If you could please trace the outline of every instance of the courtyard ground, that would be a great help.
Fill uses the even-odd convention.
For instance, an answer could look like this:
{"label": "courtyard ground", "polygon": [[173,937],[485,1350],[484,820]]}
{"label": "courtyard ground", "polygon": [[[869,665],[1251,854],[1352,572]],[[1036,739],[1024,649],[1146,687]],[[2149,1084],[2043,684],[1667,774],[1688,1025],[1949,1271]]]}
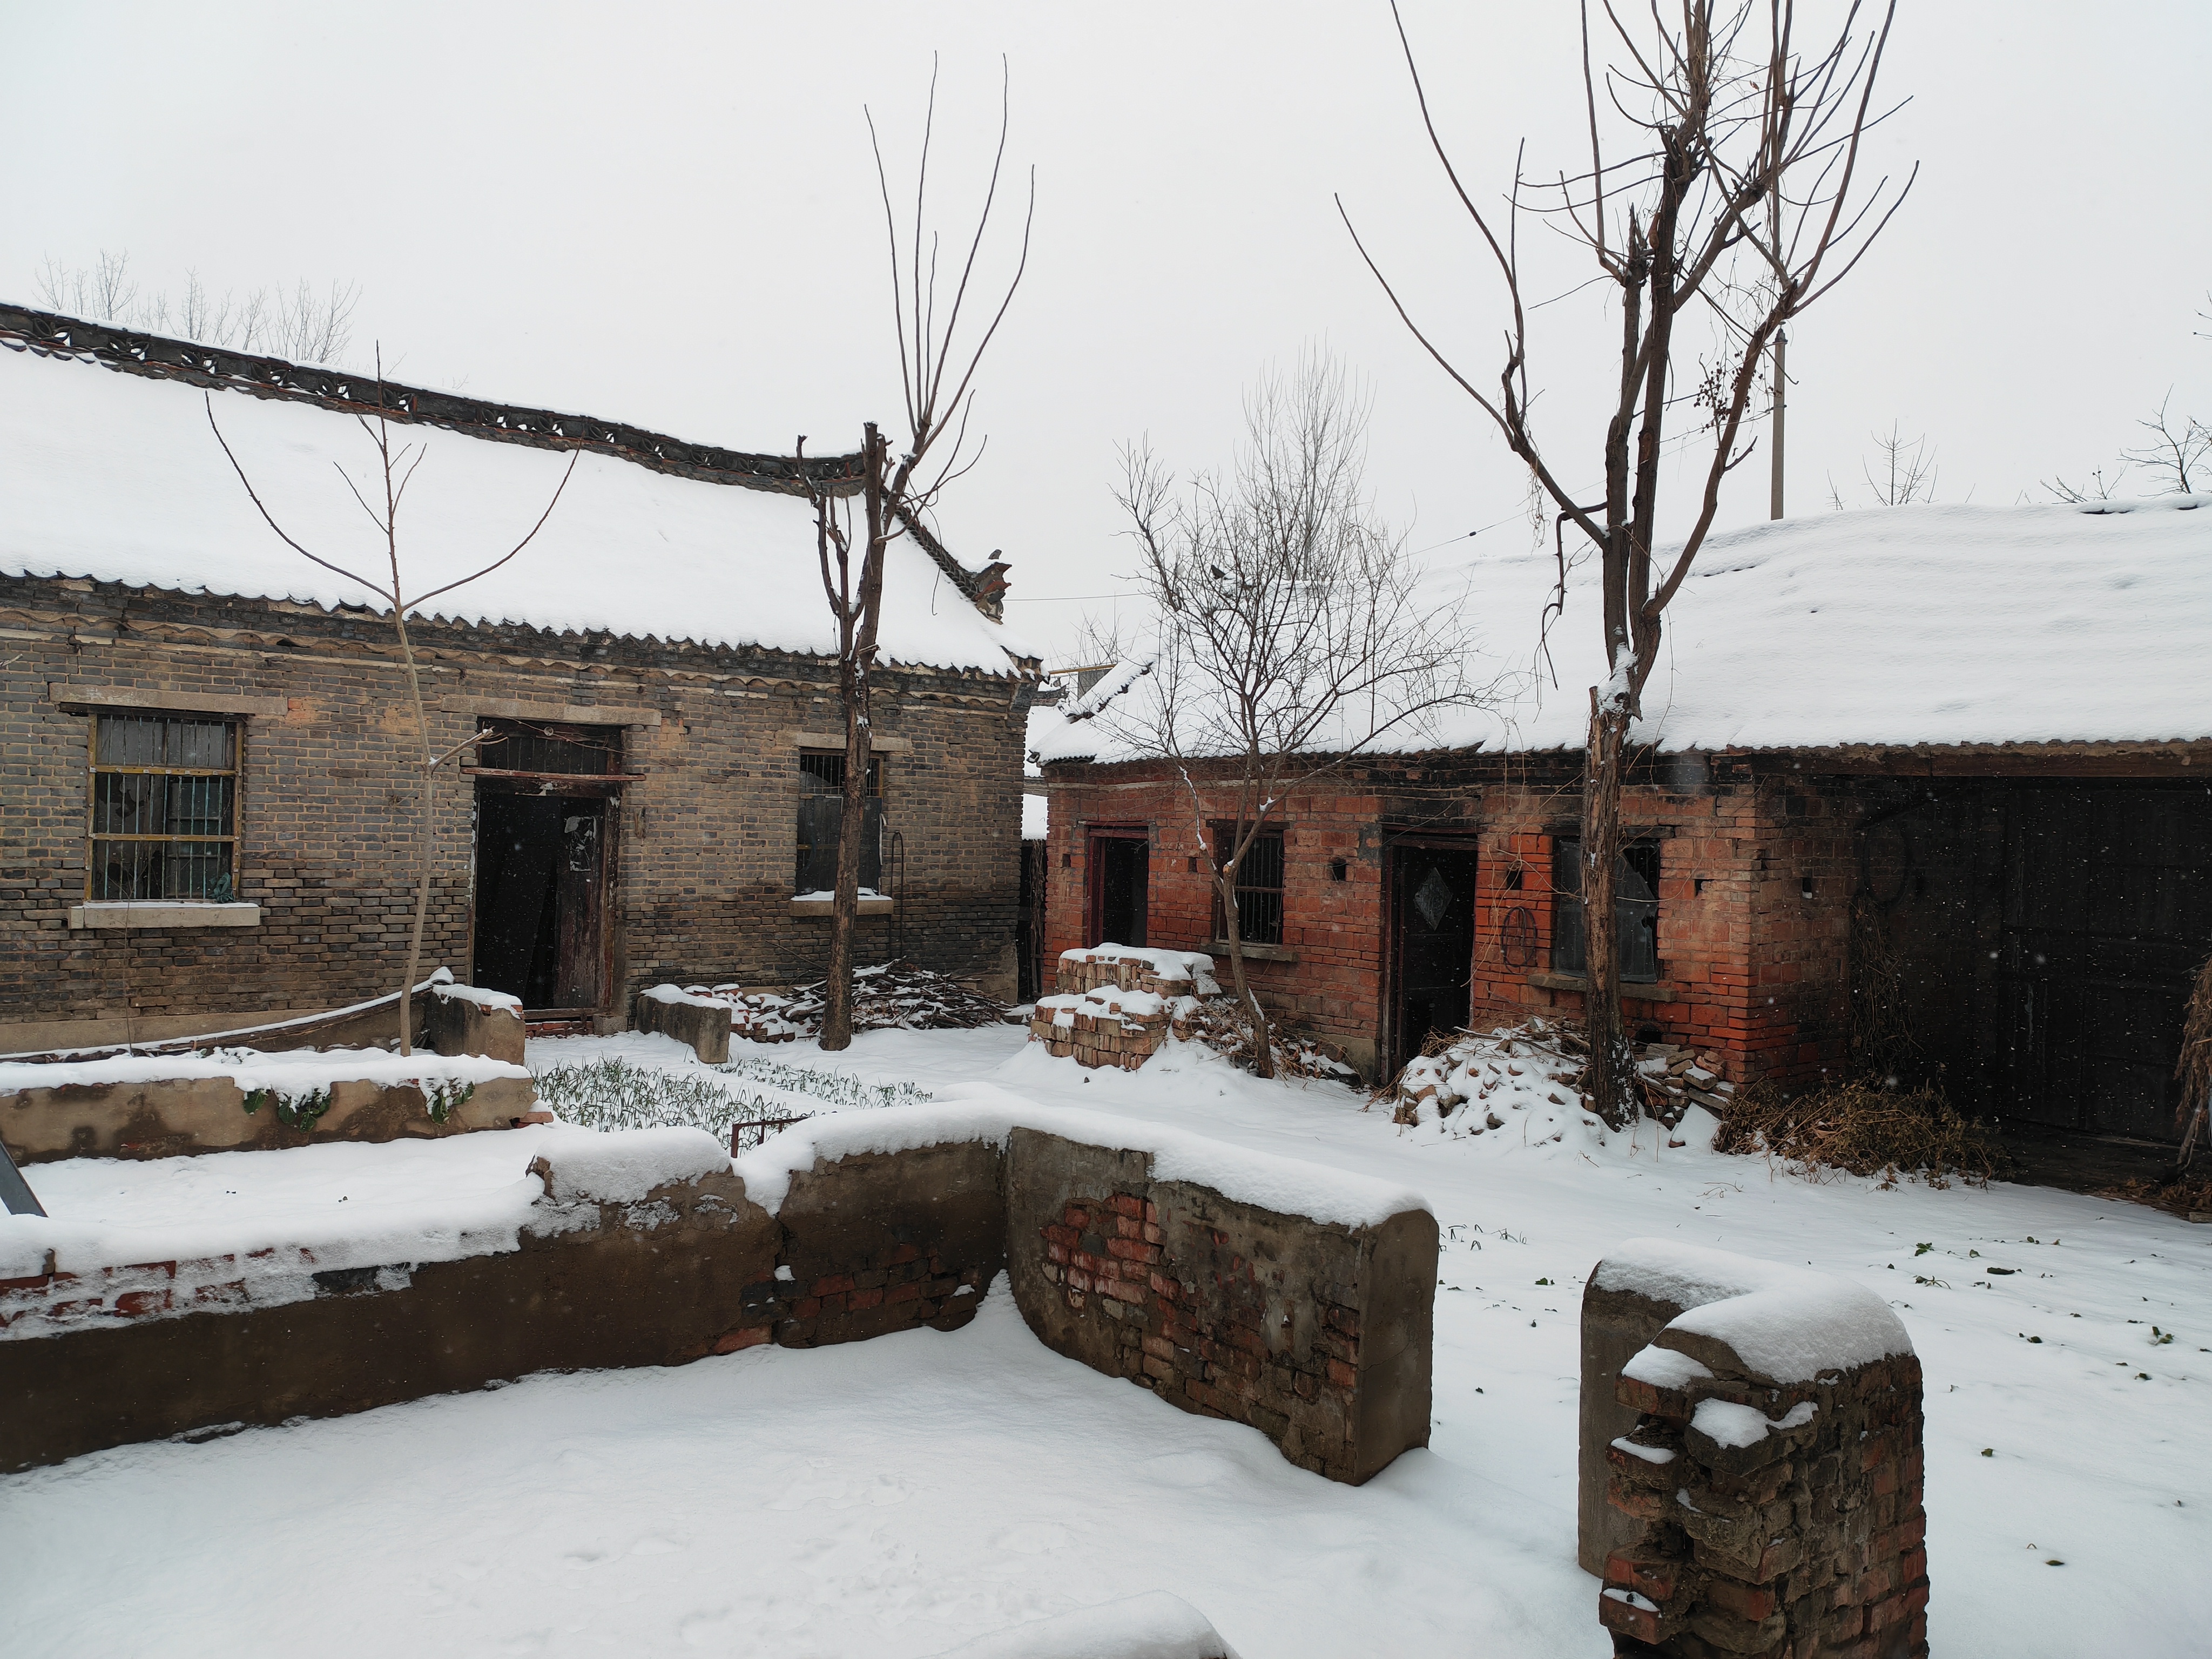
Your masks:
{"label": "courtyard ground", "polygon": [[[2201,1653],[2195,1582],[2212,1542],[2212,1226],[2046,1188],[1934,1190],[1845,1178],[1814,1185],[1760,1162],[1601,1133],[1573,1113],[1525,1114],[1480,1139],[1399,1128],[1337,1085],[1258,1083],[1196,1050],[1170,1051],[1137,1075],[1083,1072],[998,1029],[866,1035],[839,1056],[800,1043],[746,1052],[879,1082],[989,1080],[1036,1100],[1121,1113],[1418,1187],[1443,1224],[1432,1443],[1357,1490],[1303,1474],[1253,1431],[1185,1414],[1037,1346],[1001,1293],[969,1328],[812,1352],[761,1349],[678,1369],[567,1376],[204,1443],[125,1448],[0,1481],[0,1539],[14,1653],[290,1655],[305,1638],[329,1655],[561,1653],[922,1656],[1016,1621],[1152,1589],[1181,1594],[1250,1659],[1312,1656],[1603,1656],[1595,1583],[1573,1565],[1577,1310],[1583,1279],[1611,1243],[1655,1235],[1838,1272],[1881,1293],[1907,1325],[1926,1370],[1931,1647],[1945,1657]],[[142,1222],[216,1203],[419,1205],[422,1181],[355,1148],[137,1164],[80,1161],[33,1170],[55,1214]],[[469,1137],[434,1148],[441,1191],[509,1182],[552,1129]],[[629,1037],[533,1044],[532,1066],[613,1053],[684,1069],[689,1057],[664,1039]]]}

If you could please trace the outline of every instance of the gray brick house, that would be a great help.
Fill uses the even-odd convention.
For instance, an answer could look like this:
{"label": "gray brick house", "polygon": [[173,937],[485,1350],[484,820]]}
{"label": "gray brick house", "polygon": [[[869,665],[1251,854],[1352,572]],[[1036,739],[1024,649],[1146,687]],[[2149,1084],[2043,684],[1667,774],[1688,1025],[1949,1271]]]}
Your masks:
{"label": "gray brick house", "polygon": [[[379,388],[352,377],[0,306],[0,1052],[187,1036],[374,998],[398,983],[411,919],[417,738],[390,620],[362,588],[287,549],[258,518],[210,428],[210,412],[277,521],[319,557],[374,570],[383,541],[337,473],[382,488],[363,426]],[[539,537],[499,573],[438,599],[410,622],[441,751],[487,730],[500,739],[441,769],[427,963],[521,997],[535,1014],[617,1028],[636,988],[665,980],[787,984],[819,973],[827,955],[827,880],[842,758],[830,628],[799,471],[837,493],[857,486],[857,459],[741,454],[612,423],[386,383],[394,442],[422,447],[399,523],[407,588],[422,592],[504,553],[542,512],[572,453],[577,467]],[[899,953],[1009,997],[1013,994],[1024,725],[1038,665],[1000,621],[1003,566],[970,569],[919,526],[890,553],[878,695],[860,960]]]}

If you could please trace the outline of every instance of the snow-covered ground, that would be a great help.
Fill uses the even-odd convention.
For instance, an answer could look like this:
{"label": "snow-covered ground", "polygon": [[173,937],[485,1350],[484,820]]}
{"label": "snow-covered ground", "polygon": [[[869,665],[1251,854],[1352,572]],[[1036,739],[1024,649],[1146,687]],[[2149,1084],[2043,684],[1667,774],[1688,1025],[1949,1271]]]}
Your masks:
{"label": "snow-covered ground", "polygon": [[[1036,1346],[1001,1292],[970,1328],[810,1352],[759,1349],[679,1369],[556,1377],[207,1443],[125,1448],[0,1481],[0,1561],[7,1564],[11,1654],[291,1654],[305,1638],[331,1655],[533,1653],[924,1656],[1017,1621],[1157,1589],[1189,1600],[1246,1656],[1603,1655],[1595,1583],[1573,1565],[1577,1312],[1583,1280],[1610,1244],[1646,1234],[1839,1272],[1883,1295],[1906,1324],[1927,1371],[1931,1645],[1943,1656],[2196,1655],[2203,1648],[2193,1587],[2211,1542],[2212,1231],[2152,1211],[2036,1188],[1935,1190],[1844,1179],[1815,1186],[1753,1161],[1597,1133],[1574,1115],[1525,1110],[1479,1140],[1399,1128],[1334,1085],[1261,1084],[1206,1057],[1172,1050],[1139,1074],[1085,1073],[997,1030],[865,1035],[840,1056],[795,1043],[757,1053],[880,1081],[988,1079],[1039,1101],[1125,1114],[1419,1188],[1444,1224],[1433,1443],[1356,1491],[1302,1474],[1255,1432],[1187,1415]],[[189,1195],[312,1208],[421,1201],[317,1149],[138,1164],[62,1163],[31,1171],[55,1214],[125,1224]],[[438,1142],[442,1194],[513,1182],[529,1149],[514,1134]],[[659,1039],[533,1043],[532,1065],[613,1051],[683,1065]]]}

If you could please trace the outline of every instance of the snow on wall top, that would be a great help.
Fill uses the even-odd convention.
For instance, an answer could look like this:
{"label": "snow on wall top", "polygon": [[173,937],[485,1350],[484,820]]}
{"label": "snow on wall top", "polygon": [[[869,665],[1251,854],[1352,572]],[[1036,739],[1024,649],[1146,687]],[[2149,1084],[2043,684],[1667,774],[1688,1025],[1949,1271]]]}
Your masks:
{"label": "snow on wall top", "polygon": [[[1781,1383],[1809,1380],[1821,1373],[1913,1352],[1909,1336],[1893,1310],[1874,1293],[1837,1276],[1660,1238],[1628,1240],[1608,1253],[1590,1277],[1594,1289],[1636,1293],[1686,1309],[1665,1328],[1720,1340],[1756,1373]],[[1634,1371],[1641,1355],[1623,1373],[1651,1376]]]}
{"label": "snow on wall top", "polygon": [[[364,588],[301,558],[262,522],[210,430],[200,388],[10,347],[0,360],[0,574],[85,578],[191,592],[331,605],[373,603]],[[451,619],[824,654],[836,641],[818,574],[811,507],[801,497],[664,474],[609,455],[582,452],[560,502],[529,547],[502,569],[432,603],[433,614]],[[393,443],[426,447],[400,513],[402,570],[407,586],[427,592],[507,552],[544,511],[568,461],[565,454],[428,427],[394,423]],[[318,555],[376,578],[383,552],[376,531],[332,470],[337,462],[368,495],[374,449],[351,416],[308,403],[218,392],[212,401],[225,437],[279,524]],[[999,672],[1035,649],[980,612],[910,538],[901,537],[887,555],[881,645],[894,661]]]}
{"label": "snow on wall top", "polygon": [[336,1081],[368,1081],[385,1085],[444,1080],[471,1084],[531,1076],[522,1066],[481,1055],[445,1055],[426,1052],[407,1056],[377,1048],[304,1049],[269,1052],[229,1048],[206,1054],[123,1054],[98,1060],[0,1063],[0,1096],[32,1089],[138,1083],[163,1080],[228,1078],[245,1092],[266,1088],[290,1096],[327,1088]]}
{"label": "snow on wall top", "polygon": [[[1931,505],[1812,515],[1750,526],[1711,538],[1672,605],[1633,740],[1671,750],[1817,749],[1839,746],[2193,740],[2212,737],[2212,702],[2201,691],[2212,645],[2212,495],[2014,507]],[[1534,672],[1538,621],[1557,578],[1547,554],[1480,558],[1431,573],[1430,582],[1467,582],[1480,658],[1504,678],[1495,708],[1456,712],[1436,726],[1379,745],[1397,751],[1474,745],[1510,750],[1580,748],[1589,718],[1586,688],[1607,678],[1598,647],[1596,571],[1587,556],[1568,576],[1566,611],[1548,635],[1557,677]],[[1144,752],[1133,738],[1157,682],[1125,672],[1042,722],[1033,747],[1039,760],[1130,761]]]}
{"label": "snow on wall top", "polygon": [[1003,1148],[1014,1127],[1027,1127],[1087,1145],[1150,1153],[1153,1178],[1204,1185],[1255,1207],[1352,1227],[1377,1225],[1395,1214],[1431,1208],[1424,1196],[1406,1188],[1287,1158],[1255,1152],[1185,1132],[1097,1112],[1038,1105],[989,1083],[972,1082],[939,1089],[933,1103],[828,1114],[795,1125],[734,1161],[750,1200],[778,1213],[793,1175],[854,1153],[890,1153],[955,1142],[978,1141]]}

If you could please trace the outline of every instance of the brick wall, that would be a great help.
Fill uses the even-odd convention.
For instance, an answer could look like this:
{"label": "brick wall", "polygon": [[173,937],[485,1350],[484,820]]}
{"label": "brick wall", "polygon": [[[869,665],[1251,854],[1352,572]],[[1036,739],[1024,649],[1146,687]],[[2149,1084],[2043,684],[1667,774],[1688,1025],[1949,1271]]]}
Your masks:
{"label": "brick wall", "polygon": [[[1629,989],[1625,1003],[1631,1030],[1717,1053],[1730,1079],[1803,1079],[1842,1061],[1849,1047],[1849,903],[1858,878],[1851,827],[1881,780],[1811,778],[1780,760],[1692,756],[1646,759],[1623,793],[1623,839],[1655,841],[1659,855],[1658,985]],[[1266,1003],[1294,1027],[1339,1042],[1369,1073],[1384,1062],[1389,1035],[1389,849],[1395,841],[1462,838],[1480,860],[1471,990],[1474,1018],[1486,1023],[1582,1009],[1583,994],[1552,974],[1553,862],[1557,838],[1577,833],[1580,781],[1577,757],[1456,757],[1361,762],[1284,802],[1286,961],[1249,961],[1248,969]],[[1054,791],[1048,852],[1049,951],[1087,945],[1090,828],[1141,824],[1152,837],[1147,945],[1204,949],[1212,927],[1210,866],[1182,780],[1158,765],[1058,763],[1048,770]],[[1233,810],[1233,790],[1224,785],[1206,800],[1206,817]]]}
{"label": "brick wall", "polygon": [[[421,751],[387,623],[367,613],[150,592],[79,580],[0,579],[0,621],[12,634],[0,672],[0,996],[18,1048],[56,1041],[64,1022],[114,1021],[129,1008],[158,1036],[163,1018],[325,1007],[386,991],[400,977],[411,922],[416,801],[409,761]],[[627,1008],[635,989],[665,980],[787,984],[820,974],[826,962],[827,921],[790,916],[799,778],[790,732],[842,730],[833,684],[821,662],[761,650],[707,648],[526,629],[418,623],[414,631],[433,705],[431,743],[442,752],[470,735],[479,702],[656,713],[626,733],[625,769],[647,774],[624,788],[618,819],[610,1012]],[[283,698],[285,713],[242,718],[237,888],[264,917],[257,928],[118,933],[69,930],[66,912],[84,896],[88,717],[61,707],[70,690],[122,688],[183,696]],[[931,967],[1012,988],[1022,732],[1011,677],[902,670],[887,675],[876,702],[877,731],[913,745],[886,757],[887,824],[904,837],[906,952]],[[465,975],[470,956],[474,786],[455,773],[439,783],[434,888],[424,958]],[[889,953],[892,922],[869,917],[859,929],[861,961]]]}
{"label": "brick wall", "polygon": [[1185,1409],[1253,1425],[1303,1467],[1341,1480],[1362,1481],[1428,1435],[1437,1224],[1426,1210],[1407,1210],[1358,1228],[1265,1210],[1192,1182],[1153,1180],[1151,1156],[1021,1127],[1007,1136],[837,1152],[834,1137],[894,1136],[899,1108],[817,1124],[811,1166],[792,1171],[773,1214],[726,1168],[596,1208],[555,1147],[532,1166],[545,1189],[514,1249],[453,1261],[329,1269],[308,1250],[264,1250],[254,1295],[236,1259],[141,1264],[110,1273],[58,1246],[36,1277],[0,1281],[0,1382],[21,1409],[0,1415],[0,1471],[212,1425],[351,1412],[545,1369],[672,1363],[769,1344],[811,1347],[968,1322],[1001,1271],[1030,1326],[1057,1352],[1146,1387]]}

